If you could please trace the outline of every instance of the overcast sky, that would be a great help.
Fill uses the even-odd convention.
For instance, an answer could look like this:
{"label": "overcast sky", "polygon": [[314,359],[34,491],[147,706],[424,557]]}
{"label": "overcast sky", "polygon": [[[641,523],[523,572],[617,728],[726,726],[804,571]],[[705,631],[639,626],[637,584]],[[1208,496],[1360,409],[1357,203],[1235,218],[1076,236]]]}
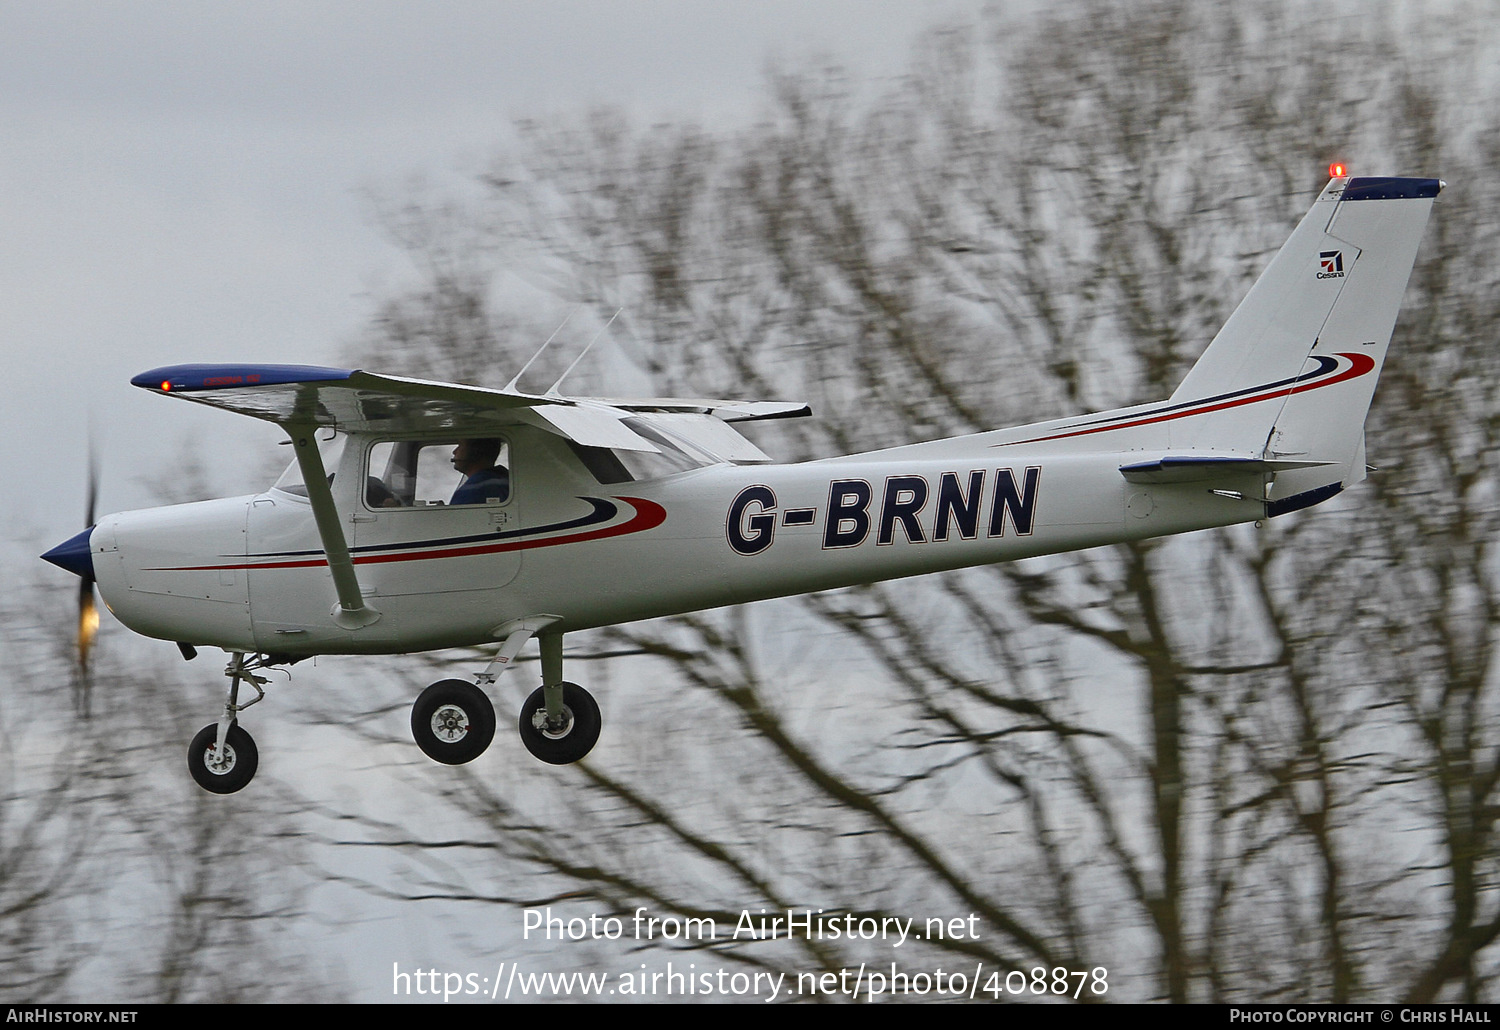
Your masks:
{"label": "overcast sky", "polygon": [[139,477],[168,471],[190,437],[207,450],[216,483],[256,489],[257,451],[279,437],[274,430],[195,406],[171,403],[128,386],[130,376],[157,365],[193,361],[336,362],[384,288],[401,279],[401,258],[372,226],[366,190],[395,188],[412,176],[453,183],[498,150],[513,119],[580,112],[600,102],[624,106],[642,121],[689,117],[713,126],[752,118],[760,101],[763,70],[772,58],[833,57],[864,78],[900,75],[911,40],[925,26],[978,14],[983,0],[587,0],[437,2],[265,0],[237,3],[87,1],[0,4],[0,355],[8,381],[0,421],[21,489],[0,520],[0,560],[62,540],[81,527],[89,419],[103,459],[102,512],[146,503]]}

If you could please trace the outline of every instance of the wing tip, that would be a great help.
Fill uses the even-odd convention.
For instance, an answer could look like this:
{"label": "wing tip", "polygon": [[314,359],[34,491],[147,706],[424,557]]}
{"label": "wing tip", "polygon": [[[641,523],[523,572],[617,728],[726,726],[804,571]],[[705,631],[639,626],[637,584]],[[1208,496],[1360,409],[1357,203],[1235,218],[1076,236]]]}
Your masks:
{"label": "wing tip", "polygon": [[305,382],[326,382],[346,380],[355,375],[357,370],[308,365],[198,364],[184,364],[154,368],[131,378],[131,385],[164,393],[294,384]]}

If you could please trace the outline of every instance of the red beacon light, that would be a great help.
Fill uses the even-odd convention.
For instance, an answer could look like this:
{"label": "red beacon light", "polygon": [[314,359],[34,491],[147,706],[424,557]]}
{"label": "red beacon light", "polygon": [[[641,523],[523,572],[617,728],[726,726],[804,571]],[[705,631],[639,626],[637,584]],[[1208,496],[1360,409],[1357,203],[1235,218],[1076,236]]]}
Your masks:
{"label": "red beacon light", "polygon": [[170,392],[171,388],[171,384],[170,380],[163,380],[159,388],[164,392]]}
{"label": "red beacon light", "polygon": [[1336,162],[1329,165],[1329,174],[1330,178],[1341,178],[1346,177],[1348,173],[1346,166],[1342,163]]}

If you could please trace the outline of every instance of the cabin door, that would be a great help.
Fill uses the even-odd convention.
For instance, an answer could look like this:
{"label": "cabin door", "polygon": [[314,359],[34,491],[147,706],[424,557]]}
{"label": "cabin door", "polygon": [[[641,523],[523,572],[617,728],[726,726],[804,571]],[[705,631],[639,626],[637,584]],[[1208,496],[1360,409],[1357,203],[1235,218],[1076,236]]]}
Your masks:
{"label": "cabin door", "polygon": [[[518,526],[518,508],[510,482],[510,447],[502,437],[483,440],[372,440],[364,450],[364,487],[351,515],[353,557],[359,581],[372,597],[499,589],[519,573],[521,551],[506,539],[506,531]],[[468,474],[461,473],[454,467],[455,453],[467,460]]]}

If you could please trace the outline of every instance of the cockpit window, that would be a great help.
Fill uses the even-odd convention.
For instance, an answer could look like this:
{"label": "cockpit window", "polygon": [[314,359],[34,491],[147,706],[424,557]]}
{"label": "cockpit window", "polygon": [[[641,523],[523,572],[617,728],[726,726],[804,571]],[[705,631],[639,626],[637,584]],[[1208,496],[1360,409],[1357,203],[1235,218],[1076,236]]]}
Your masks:
{"label": "cockpit window", "polygon": [[[320,429],[317,433],[319,451],[324,468],[331,483],[339,466],[347,437],[330,429]],[[302,497],[308,497],[308,491],[302,473],[300,463],[294,457],[291,463],[273,485],[273,489]]]}
{"label": "cockpit window", "polygon": [[365,505],[371,509],[504,504],[511,498],[509,450],[506,441],[500,438],[473,438],[441,441],[382,441],[370,449],[365,492]]}

